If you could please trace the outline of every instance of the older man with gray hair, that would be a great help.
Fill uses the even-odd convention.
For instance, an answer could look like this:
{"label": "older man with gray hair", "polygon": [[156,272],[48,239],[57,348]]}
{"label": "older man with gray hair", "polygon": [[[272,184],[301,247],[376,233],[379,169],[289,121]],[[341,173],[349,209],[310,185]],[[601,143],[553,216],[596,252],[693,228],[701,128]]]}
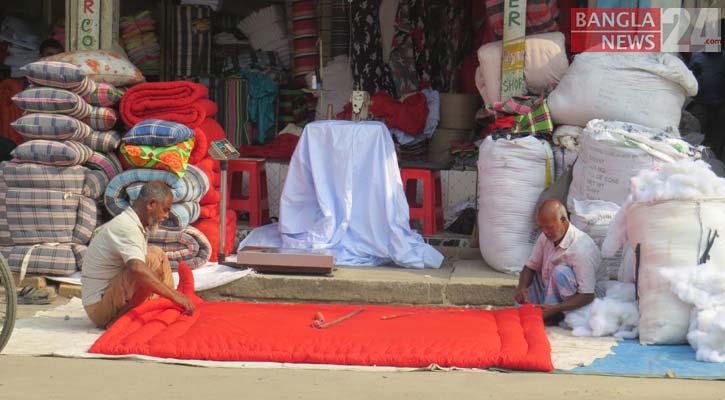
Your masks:
{"label": "older man with gray hair", "polygon": [[159,180],[144,184],[138,197],[129,208],[99,228],[90,243],[83,260],[81,275],[83,305],[90,319],[100,327],[108,327],[119,317],[132,308],[148,299],[160,296],[167,298],[181,307],[188,313],[193,313],[195,306],[185,295],[173,288],[172,272],[166,254],[157,246],[148,246],[148,233],[157,228],[160,223],[167,218],[172,205],[173,198],[169,186]]}
{"label": "older man with gray hair", "polygon": [[515,296],[515,301],[520,304],[532,303],[542,308],[544,320],[548,323],[558,323],[563,317],[563,312],[575,310],[592,302],[595,297],[603,297],[607,278],[606,271],[601,265],[601,253],[595,242],[586,234],[570,223],[565,206],[557,200],[548,200],[541,205],[537,215],[537,223],[542,232],[538,238],[530,257],[520,274],[518,287]]}

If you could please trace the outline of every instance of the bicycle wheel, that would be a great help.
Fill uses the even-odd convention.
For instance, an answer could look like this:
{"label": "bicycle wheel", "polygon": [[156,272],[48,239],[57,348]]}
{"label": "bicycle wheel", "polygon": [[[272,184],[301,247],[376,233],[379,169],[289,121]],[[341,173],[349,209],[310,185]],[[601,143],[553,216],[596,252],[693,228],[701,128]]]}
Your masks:
{"label": "bicycle wheel", "polygon": [[17,295],[14,281],[7,263],[4,257],[0,254],[0,353],[7,343],[12,333],[15,324],[17,301]]}

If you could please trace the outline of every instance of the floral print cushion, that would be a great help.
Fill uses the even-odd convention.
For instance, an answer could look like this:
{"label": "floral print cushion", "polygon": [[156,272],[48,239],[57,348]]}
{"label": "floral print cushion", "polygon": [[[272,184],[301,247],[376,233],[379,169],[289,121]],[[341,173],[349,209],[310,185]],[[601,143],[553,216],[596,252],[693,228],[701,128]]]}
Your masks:
{"label": "floral print cushion", "polygon": [[134,145],[126,143],[122,143],[120,147],[120,152],[128,163],[133,167],[165,170],[174,173],[180,178],[184,176],[188,167],[188,163],[194,144],[194,136],[185,141],[169,146]]}

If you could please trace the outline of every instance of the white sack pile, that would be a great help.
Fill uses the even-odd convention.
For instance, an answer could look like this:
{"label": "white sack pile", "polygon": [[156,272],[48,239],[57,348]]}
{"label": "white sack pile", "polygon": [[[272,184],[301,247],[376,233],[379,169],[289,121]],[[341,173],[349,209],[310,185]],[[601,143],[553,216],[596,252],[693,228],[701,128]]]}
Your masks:
{"label": "white sack pile", "polygon": [[[665,269],[686,270],[700,263],[715,232],[721,235],[725,230],[725,179],[718,178],[703,161],[684,160],[675,163],[661,165],[658,170],[644,170],[631,180],[631,193],[612,223],[602,247],[603,256],[610,256],[620,249],[625,242],[632,248],[640,245],[640,264],[638,276],[640,323],[640,342],[644,344],[686,344],[692,306],[680,300],[672,291],[670,281],[660,272]],[[708,251],[711,263],[725,266],[725,242],[719,237]]]}
{"label": "white sack pile", "polygon": [[638,334],[639,313],[635,296],[635,284],[613,281],[607,282],[606,296],[601,299],[596,299],[590,304],[573,311],[565,313],[564,325],[572,330],[573,336],[613,336],[618,338],[629,339],[636,338]]}
{"label": "white sack pile", "polygon": [[553,155],[549,144],[532,136],[510,139],[502,138],[495,140],[489,135],[480,145],[478,165],[479,177],[479,207],[478,218],[480,250],[484,260],[495,270],[508,273],[518,273],[529,257],[538,234],[538,230],[534,223],[535,208],[540,194],[553,182]]}
{"label": "white sack pile", "polygon": [[632,122],[655,128],[677,130],[686,96],[693,96],[697,94],[698,84],[693,74],[681,60],[671,54],[663,53],[603,53],[587,52],[576,56],[568,71],[548,98],[548,102],[554,123],[583,126],[589,121],[596,118]]}

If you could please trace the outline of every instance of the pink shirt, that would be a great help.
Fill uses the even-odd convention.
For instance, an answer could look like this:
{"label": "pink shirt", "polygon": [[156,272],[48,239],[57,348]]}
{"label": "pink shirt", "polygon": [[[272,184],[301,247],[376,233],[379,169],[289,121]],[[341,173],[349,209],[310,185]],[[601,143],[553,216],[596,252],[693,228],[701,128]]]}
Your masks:
{"label": "pink shirt", "polygon": [[539,235],[531,255],[526,265],[530,269],[541,272],[543,282],[547,282],[555,266],[562,265],[569,266],[574,272],[578,286],[577,293],[594,293],[598,297],[603,297],[605,292],[605,284],[608,279],[606,269],[601,266],[601,253],[595,242],[586,234],[570,223],[567,231],[557,247],[543,233]]}

